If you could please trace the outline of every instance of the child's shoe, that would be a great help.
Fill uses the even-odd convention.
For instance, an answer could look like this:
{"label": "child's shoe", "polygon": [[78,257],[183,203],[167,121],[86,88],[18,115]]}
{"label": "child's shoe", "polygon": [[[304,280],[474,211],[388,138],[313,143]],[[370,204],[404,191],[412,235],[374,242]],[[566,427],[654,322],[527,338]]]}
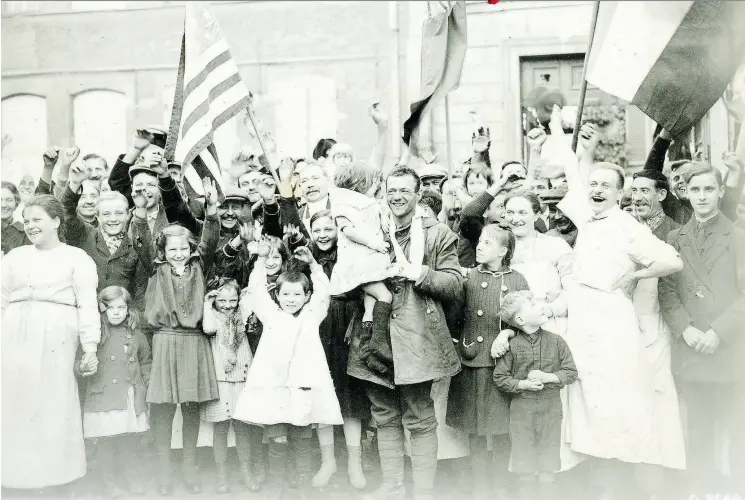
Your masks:
{"label": "child's shoe", "polygon": [[187,491],[193,494],[201,493],[201,487],[198,475],[198,470],[195,464],[196,458],[196,450],[184,450],[183,455],[182,472],[183,478]]}
{"label": "child's shoe", "polygon": [[362,466],[361,449],[359,446],[348,446],[348,474],[350,483],[356,490],[364,490],[367,485]]}
{"label": "child's shoe", "polygon": [[227,467],[226,463],[217,463],[216,468],[217,478],[216,493],[220,494],[224,494],[229,492],[229,485]]}
{"label": "child's shoe", "polygon": [[321,445],[322,464],[321,467],[317,473],[313,478],[312,483],[313,487],[318,488],[326,487],[337,470],[336,462],[334,454],[334,444],[330,445]]}
{"label": "child's shoe", "polygon": [[261,490],[262,485],[257,479],[251,471],[250,465],[246,464],[241,464],[241,471],[242,481],[244,485],[249,491],[253,492],[257,492]]}

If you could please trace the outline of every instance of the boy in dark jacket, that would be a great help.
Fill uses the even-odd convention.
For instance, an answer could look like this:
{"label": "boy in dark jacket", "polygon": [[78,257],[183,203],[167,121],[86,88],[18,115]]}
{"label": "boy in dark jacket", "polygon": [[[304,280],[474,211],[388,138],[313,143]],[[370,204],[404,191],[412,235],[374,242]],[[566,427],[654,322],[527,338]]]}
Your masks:
{"label": "boy in dark jacket", "polygon": [[563,415],[559,390],[575,381],[578,373],[568,346],[562,337],[539,328],[547,320],[541,304],[535,301],[531,292],[523,290],[509,293],[503,298],[500,315],[503,321],[517,328],[518,332],[510,341],[510,350],[497,361],[493,377],[499,389],[513,395],[510,408],[511,469],[521,477],[521,498],[528,498],[536,473],[541,487],[540,499],[553,498],[554,472],[560,469],[560,450],[561,428]]}

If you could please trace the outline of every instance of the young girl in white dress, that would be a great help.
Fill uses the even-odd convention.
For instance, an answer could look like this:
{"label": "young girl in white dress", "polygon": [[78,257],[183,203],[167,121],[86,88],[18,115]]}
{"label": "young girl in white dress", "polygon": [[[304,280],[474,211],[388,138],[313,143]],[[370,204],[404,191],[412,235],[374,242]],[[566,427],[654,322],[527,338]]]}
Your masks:
{"label": "young girl in white dress", "polygon": [[205,297],[202,329],[208,335],[213,355],[219,394],[219,399],[203,404],[200,408],[201,420],[214,423],[213,434],[213,445],[217,474],[217,493],[225,493],[229,491],[227,470],[228,434],[232,422],[235,435],[236,445],[243,483],[251,491],[259,491],[260,483],[255,479],[250,467],[251,451],[251,430],[249,425],[233,418],[237,400],[242,392],[253,358],[246,335],[246,318],[242,316],[238,308],[240,289],[236,281],[231,279],[220,278],[213,290],[209,291]]}
{"label": "young girl in white dress", "polygon": [[269,442],[269,458],[270,480],[275,486],[284,487],[288,447],[292,443],[297,465],[298,483],[304,486],[309,482],[312,468],[309,431],[311,425],[341,425],[343,420],[319,334],[319,327],[327,312],[330,300],[328,279],[321,266],[316,263],[307,247],[300,247],[295,252],[295,259],[310,265],[311,279],[301,272],[290,269],[279,276],[276,283],[276,299],[272,298],[267,288],[266,260],[271,251],[271,246],[265,239],[255,245],[258,258],[251,274],[248,293],[241,299],[241,308],[244,312],[251,308],[263,325],[263,331],[244,390],[238,401],[234,417],[248,423],[265,426],[264,436]]}

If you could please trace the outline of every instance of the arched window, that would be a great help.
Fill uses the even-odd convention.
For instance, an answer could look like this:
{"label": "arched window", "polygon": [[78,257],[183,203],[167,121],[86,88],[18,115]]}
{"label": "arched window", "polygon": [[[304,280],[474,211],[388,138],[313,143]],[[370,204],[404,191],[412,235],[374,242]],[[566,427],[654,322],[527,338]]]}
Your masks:
{"label": "arched window", "polygon": [[112,167],[118,155],[124,153],[127,145],[126,123],[127,113],[127,101],[125,95],[119,92],[107,90],[89,90],[76,95],[73,100],[73,115],[74,139],[75,143],[81,150],[81,157],[90,153],[97,153],[106,159],[110,167]]}
{"label": "arched window", "polygon": [[40,96],[25,94],[7,97],[1,101],[0,112],[2,120],[2,133],[10,136],[11,141],[2,151],[2,179],[17,184],[23,175],[29,174],[38,180],[43,165],[42,156],[44,152],[49,146],[48,139],[46,98]]}

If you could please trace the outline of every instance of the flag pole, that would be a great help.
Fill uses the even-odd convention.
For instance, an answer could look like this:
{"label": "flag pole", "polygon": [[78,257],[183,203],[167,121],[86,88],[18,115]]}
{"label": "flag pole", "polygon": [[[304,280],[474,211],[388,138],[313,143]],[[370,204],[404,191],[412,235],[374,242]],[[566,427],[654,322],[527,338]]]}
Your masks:
{"label": "flag pole", "polygon": [[448,180],[451,180],[453,175],[452,151],[451,144],[451,137],[450,114],[449,98],[447,94],[445,97],[445,109],[446,131],[447,156],[448,164]]}
{"label": "flag pole", "polygon": [[276,170],[279,166],[277,164],[276,168],[272,163],[270,157],[267,153],[267,149],[265,145],[263,140],[262,135],[257,126],[255,117],[252,109],[252,105],[250,103],[246,110],[249,118],[256,134],[259,144],[266,159],[269,164],[269,169],[272,176],[279,189],[280,183]]}
{"label": "flag pole", "polygon": [[583,65],[582,82],[579,97],[578,107],[574,127],[572,141],[572,150],[576,152],[583,113],[587,86],[587,74],[590,56],[596,28],[599,10],[600,1],[596,0],[594,4],[588,44]]}

